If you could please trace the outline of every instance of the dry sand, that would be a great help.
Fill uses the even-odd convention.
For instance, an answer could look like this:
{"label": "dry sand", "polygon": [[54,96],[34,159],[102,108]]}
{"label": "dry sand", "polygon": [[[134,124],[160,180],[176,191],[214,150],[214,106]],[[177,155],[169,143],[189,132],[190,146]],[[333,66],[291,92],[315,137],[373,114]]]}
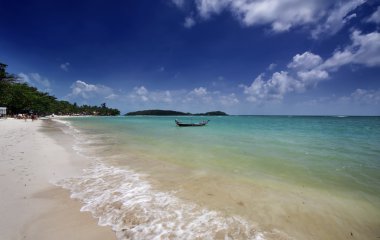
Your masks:
{"label": "dry sand", "polygon": [[40,240],[47,239],[116,239],[114,232],[108,227],[99,227],[96,220],[88,213],[80,211],[81,204],[77,200],[70,199],[68,191],[55,186],[53,183],[62,178],[80,174],[81,170],[88,164],[87,160],[78,155],[73,151],[69,151],[44,132],[39,131],[44,124],[42,120],[32,121],[8,119],[0,121],[0,189],[1,193],[0,202],[0,240],[36,239]]}

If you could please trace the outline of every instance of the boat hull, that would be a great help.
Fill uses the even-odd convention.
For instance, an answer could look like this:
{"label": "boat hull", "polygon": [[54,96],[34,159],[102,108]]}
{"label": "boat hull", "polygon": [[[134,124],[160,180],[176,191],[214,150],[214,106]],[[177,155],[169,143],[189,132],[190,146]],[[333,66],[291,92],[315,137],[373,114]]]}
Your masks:
{"label": "boat hull", "polygon": [[175,121],[177,126],[180,127],[198,127],[208,125],[206,124],[210,121],[208,120],[203,122],[197,123],[182,123],[176,120]]}

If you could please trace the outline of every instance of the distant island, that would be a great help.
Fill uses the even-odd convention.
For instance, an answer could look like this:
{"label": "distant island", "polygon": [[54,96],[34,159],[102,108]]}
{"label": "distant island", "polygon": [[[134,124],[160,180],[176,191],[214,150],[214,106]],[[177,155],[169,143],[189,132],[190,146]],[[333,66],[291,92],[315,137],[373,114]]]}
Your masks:
{"label": "distant island", "polygon": [[229,115],[224,112],[220,111],[214,111],[203,113],[196,113],[196,114],[180,112],[179,111],[167,110],[144,110],[140,111],[130,112],[124,115],[127,116],[133,116],[142,115],[161,116],[227,116]]}

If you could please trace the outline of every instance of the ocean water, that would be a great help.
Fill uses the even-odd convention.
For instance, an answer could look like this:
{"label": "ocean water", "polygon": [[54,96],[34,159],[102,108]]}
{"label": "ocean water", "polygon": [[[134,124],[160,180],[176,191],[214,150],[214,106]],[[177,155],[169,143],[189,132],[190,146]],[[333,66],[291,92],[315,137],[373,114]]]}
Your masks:
{"label": "ocean water", "polygon": [[187,122],[209,119],[210,123],[204,127],[181,128],[175,126],[174,117],[84,117],[61,119],[56,123],[63,131],[77,139],[73,147],[77,152],[91,158],[93,162],[80,177],[62,180],[56,184],[71,190],[73,198],[79,198],[83,203],[82,210],[89,211],[99,219],[99,225],[110,225],[116,232],[118,239],[348,239],[374,239],[380,236],[380,117],[360,117],[258,116],[194,117],[176,117],[181,121]]}

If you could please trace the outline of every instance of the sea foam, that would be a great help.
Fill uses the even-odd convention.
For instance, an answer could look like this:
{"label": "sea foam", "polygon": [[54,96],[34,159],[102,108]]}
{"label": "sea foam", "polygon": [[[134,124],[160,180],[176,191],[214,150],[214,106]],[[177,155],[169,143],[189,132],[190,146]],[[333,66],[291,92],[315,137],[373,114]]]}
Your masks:
{"label": "sea foam", "polygon": [[253,225],[239,216],[225,216],[221,213],[203,208],[193,203],[187,202],[176,197],[173,193],[163,192],[153,189],[149,182],[143,179],[143,175],[137,173],[130,169],[122,169],[99,162],[84,171],[82,176],[74,178],[62,179],[57,185],[70,190],[72,198],[78,199],[84,204],[80,211],[90,211],[94,217],[99,218],[99,225],[106,226],[111,226],[116,233],[118,239],[264,239],[264,234],[256,231]]}

